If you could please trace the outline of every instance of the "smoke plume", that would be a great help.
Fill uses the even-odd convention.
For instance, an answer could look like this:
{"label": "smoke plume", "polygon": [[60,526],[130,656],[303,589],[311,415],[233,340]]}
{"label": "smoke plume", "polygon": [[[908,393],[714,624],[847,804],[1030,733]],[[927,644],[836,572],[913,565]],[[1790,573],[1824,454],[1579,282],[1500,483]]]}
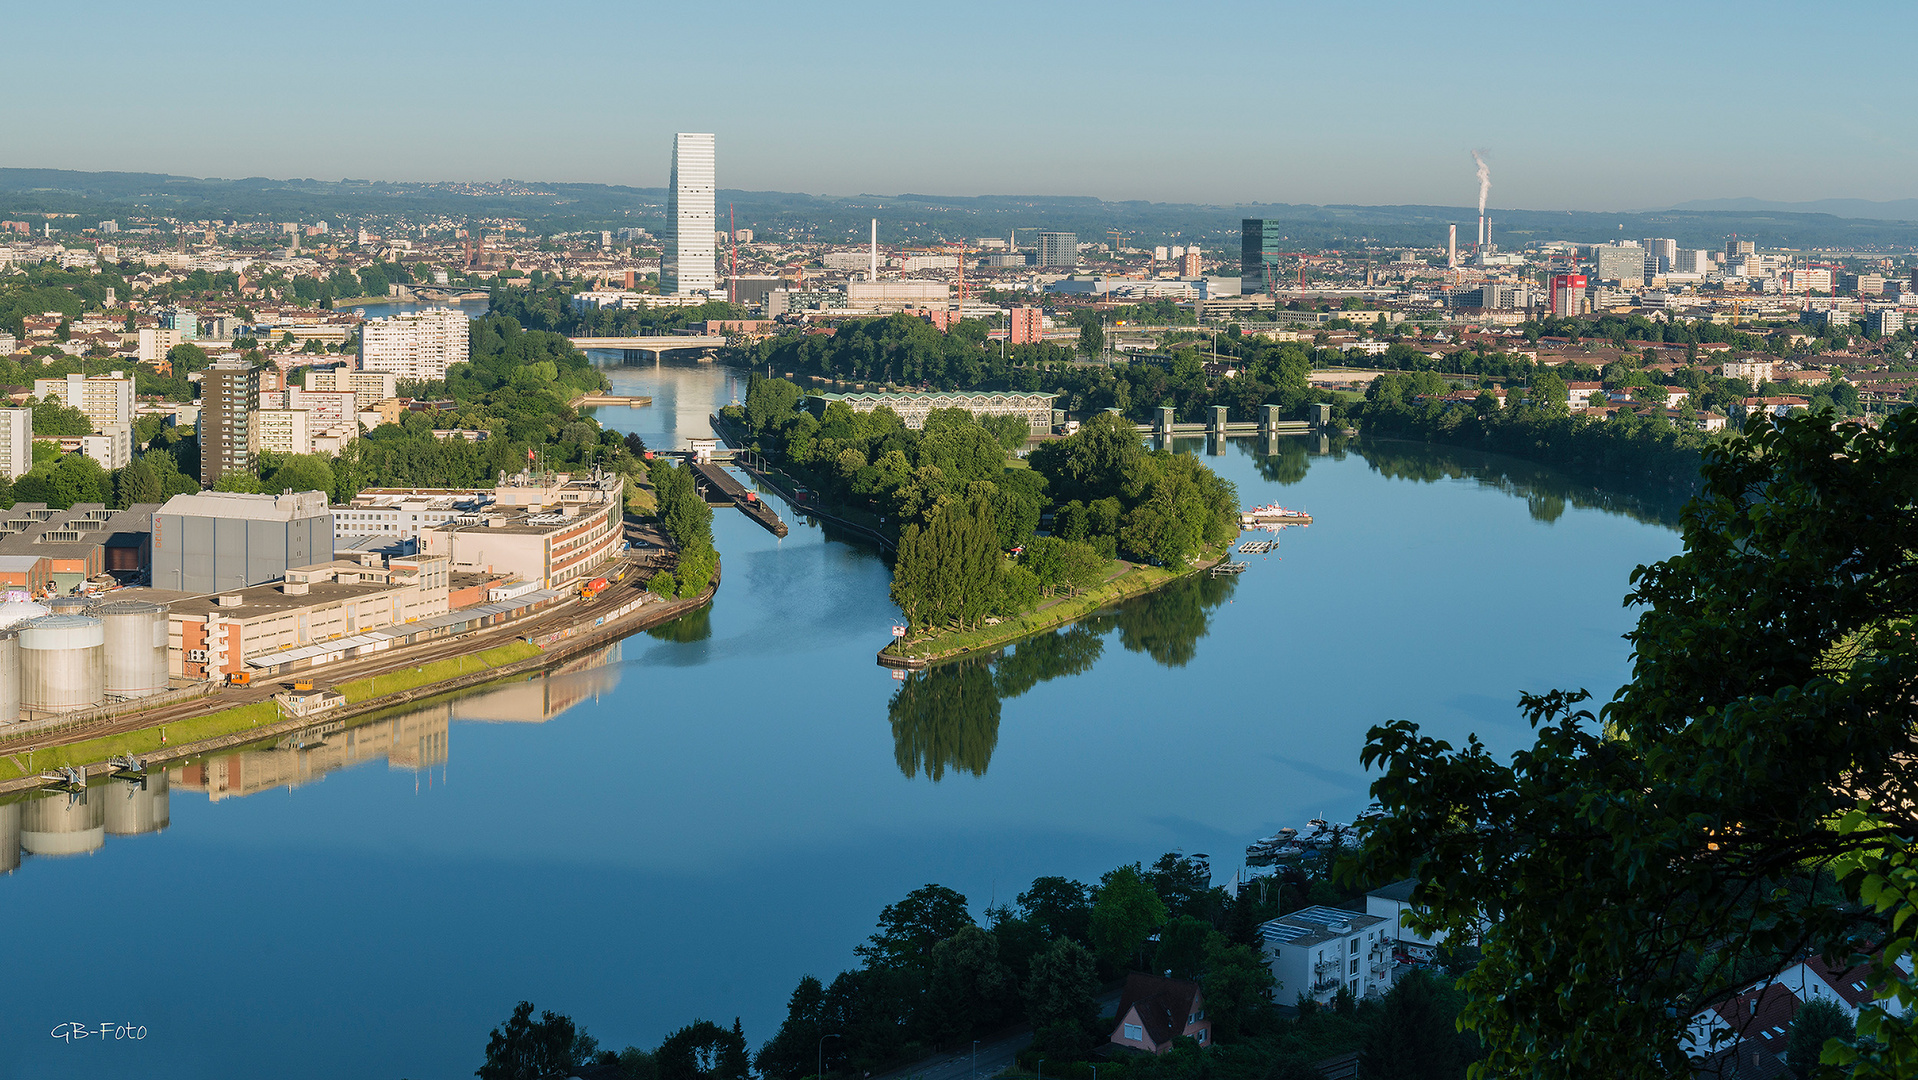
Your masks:
{"label": "smoke plume", "polygon": [[1472,154],[1477,166],[1477,176],[1479,184],[1478,209],[1481,216],[1485,213],[1490,188],[1489,167],[1480,150],[1473,150]]}

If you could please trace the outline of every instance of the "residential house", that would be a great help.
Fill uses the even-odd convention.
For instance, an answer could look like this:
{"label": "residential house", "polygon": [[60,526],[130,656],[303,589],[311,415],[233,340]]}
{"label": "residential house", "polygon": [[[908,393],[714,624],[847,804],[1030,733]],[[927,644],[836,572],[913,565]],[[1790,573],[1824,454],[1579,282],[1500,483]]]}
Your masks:
{"label": "residential house", "polygon": [[1579,382],[1566,382],[1569,407],[1572,411],[1582,411],[1589,407],[1592,396],[1603,392],[1602,382]]}
{"label": "residential house", "polygon": [[1178,1037],[1191,1037],[1203,1046],[1211,1043],[1211,1022],[1206,1016],[1201,986],[1194,982],[1134,972],[1129,974],[1116,1012],[1117,1022],[1110,1036],[1110,1043],[1157,1054],[1167,1052]]}

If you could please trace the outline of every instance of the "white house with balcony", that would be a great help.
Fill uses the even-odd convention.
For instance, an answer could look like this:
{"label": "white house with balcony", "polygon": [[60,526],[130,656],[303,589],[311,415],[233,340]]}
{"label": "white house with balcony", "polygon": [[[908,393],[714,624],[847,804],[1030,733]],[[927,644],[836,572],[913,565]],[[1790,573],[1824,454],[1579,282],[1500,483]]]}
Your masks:
{"label": "white house with balcony", "polygon": [[1382,994],[1391,987],[1393,964],[1393,927],[1388,919],[1366,913],[1314,905],[1269,921],[1259,927],[1261,948],[1277,982],[1273,999],[1284,1004],[1303,997],[1328,1004],[1343,988],[1360,998]]}

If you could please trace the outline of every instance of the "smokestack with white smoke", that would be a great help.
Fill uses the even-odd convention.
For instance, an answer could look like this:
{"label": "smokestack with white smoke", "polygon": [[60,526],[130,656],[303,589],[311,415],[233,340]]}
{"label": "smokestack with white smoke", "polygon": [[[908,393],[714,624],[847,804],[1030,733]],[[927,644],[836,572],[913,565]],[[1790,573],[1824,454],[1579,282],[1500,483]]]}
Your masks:
{"label": "smokestack with white smoke", "polygon": [[1479,184],[1478,204],[1479,218],[1479,229],[1478,242],[1481,247],[1487,242],[1485,223],[1485,214],[1490,188],[1489,167],[1480,150],[1473,150],[1472,154],[1477,167],[1477,176]]}

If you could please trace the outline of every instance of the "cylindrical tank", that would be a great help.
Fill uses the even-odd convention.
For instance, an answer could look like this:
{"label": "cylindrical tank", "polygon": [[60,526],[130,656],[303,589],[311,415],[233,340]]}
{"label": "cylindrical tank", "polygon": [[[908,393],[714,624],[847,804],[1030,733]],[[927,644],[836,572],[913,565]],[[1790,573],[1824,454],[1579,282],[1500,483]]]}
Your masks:
{"label": "cylindrical tank", "polygon": [[31,712],[65,712],[95,707],[104,701],[105,662],[103,625],[100,620],[85,616],[54,614],[23,624],[18,635],[21,654],[21,706]]}
{"label": "cylindrical tank", "polygon": [[45,606],[54,614],[82,614],[93,603],[89,598],[77,596],[60,596],[48,598],[45,602]]}
{"label": "cylindrical tank", "polygon": [[142,601],[117,601],[93,605],[86,614],[102,622],[106,665],[104,688],[108,699],[121,700],[139,698],[162,692],[168,688],[168,622],[166,606]]}
{"label": "cylindrical tank", "polygon": [[19,867],[21,860],[21,848],[20,844],[21,830],[22,804],[14,802],[0,805],[0,874],[10,873]]}
{"label": "cylindrical tank", "polygon": [[95,792],[105,801],[105,830],[109,835],[126,836],[159,831],[169,825],[170,817],[168,775],[162,768],[147,773],[144,786],[137,780],[116,779]]}
{"label": "cylindrical tank", "polygon": [[27,853],[43,856],[58,856],[84,853],[99,849],[104,843],[104,791],[89,789],[74,795],[55,793],[24,804],[21,825],[21,845]]}
{"label": "cylindrical tank", "polygon": [[21,662],[18,633],[11,630],[0,630],[0,725],[18,720],[20,714]]}
{"label": "cylindrical tank", "polygon": [[0,604],[0,628],[10,627],[52,613],[46,606],[23,599],[10,599]]}

